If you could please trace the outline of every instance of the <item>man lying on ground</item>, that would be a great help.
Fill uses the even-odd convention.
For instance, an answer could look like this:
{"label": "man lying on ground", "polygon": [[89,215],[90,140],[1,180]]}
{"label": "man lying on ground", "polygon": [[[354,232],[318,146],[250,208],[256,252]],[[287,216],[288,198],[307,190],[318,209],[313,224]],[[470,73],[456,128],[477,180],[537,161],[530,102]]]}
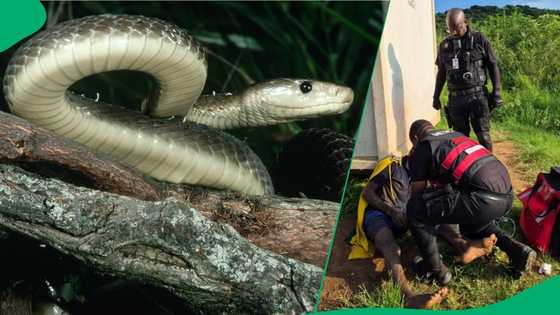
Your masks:
{"label": "man lying on ground", "polygon": [[[407,307],[418,308],[430,308],[439,303],[444,299],[448,292],[447,287],[430,294],[415,294],[407,281],[400,259],[400,249],[395,240],[395,236],[400,236],[406,231],[407,221],[405,209],[410,195],[410,182],[406,166],[406,157],[401,161],[391,157],[380,161],[362,195],[367,204],[366,210],[358,211],[360,216],[363,211],[363,231],[366,237],[374,243],[375,247],[379,249],[391,271],[393,278],[399,285]],[[460,261],[468,263],[491,252],[496,239],[493,235],[483,240],[469,241],[465,240],[449,226],[443,224],[439,229],[440,235],[450,243],[461,255]]]}

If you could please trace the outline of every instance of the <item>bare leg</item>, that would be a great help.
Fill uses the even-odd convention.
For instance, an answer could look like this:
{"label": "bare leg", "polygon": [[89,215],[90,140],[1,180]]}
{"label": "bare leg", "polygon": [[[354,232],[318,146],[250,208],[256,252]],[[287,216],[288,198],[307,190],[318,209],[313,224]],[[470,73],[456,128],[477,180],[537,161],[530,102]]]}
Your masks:
{"label": "bare leg", "polygon": [[492,234],[488,237],[478,240],[468,240],[463,237],[448,224],[441,224],[438,229],[438,235],[445,239],[452,246],[453,246],[460,255],[459,259],[462,263],[467,264],[483,256],[485,256],[491,253],[497,240],[496,236]]}
{"label": "bare leg", "polygon": [[377,233],[374,240],[376,248],[380,250],[386,262],[386,264],[391,270],[393,278],[398,284],[404,297],[406,306],[416,308],[430,308],[439,303],[444,299],[448,292],[448,288],[443,288],[432,294],[427,294],[415,295],[412,290],[406,278],[400,257],[400,249],[394,239],[392,231],[388,228],[382,228]]}

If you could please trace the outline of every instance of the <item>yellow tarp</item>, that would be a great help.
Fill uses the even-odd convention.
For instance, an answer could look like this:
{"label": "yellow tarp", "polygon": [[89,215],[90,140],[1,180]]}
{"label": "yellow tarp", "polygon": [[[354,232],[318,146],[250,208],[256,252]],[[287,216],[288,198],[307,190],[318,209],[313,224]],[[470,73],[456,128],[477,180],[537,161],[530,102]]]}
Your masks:
{"label": "yellow tarp", "polygon": [[[356,233],[351,240],[352,249],[348,257],[349,260],[360,259],[365,259],[373,257],[374,252],[374,248],[372,244],[370,244],[363,229],[363,223],[367,202],[364,197],[362,191],[358,205],[356,225]],[[368,180],[368,182],[375,176],[382,172],[387,167],[389,167],[389,179],[391,196],[394,200],[394,194],[391,176],[391,166],[393,162],[400,163],[400,159],[393,156],[388,156],[378,162]]]}

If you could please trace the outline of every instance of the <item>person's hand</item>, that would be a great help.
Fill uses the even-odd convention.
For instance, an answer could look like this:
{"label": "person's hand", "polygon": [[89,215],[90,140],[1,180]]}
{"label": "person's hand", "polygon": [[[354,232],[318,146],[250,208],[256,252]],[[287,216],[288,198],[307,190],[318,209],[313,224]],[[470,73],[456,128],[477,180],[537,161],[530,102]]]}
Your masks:
{"label": "person's hand", "polygon": [[405,211],[394,208],[393,209],[391,215],[391,217],[396,226],[402,229],[406,228],[407,224],[407,220],[406,213]]}
{"label": "person's hand", "polygon": [[493,111],[494,109],[499,107],[503,105],[503,101],[499,92],[494,91],[494,92],[491,93],[489,103],[490,110]]}
{"label": "person's hand", "polygon": [[442,106],[441,102],[440,102],[439,98],[434,98],[433,101],[433,105],[432,105],[435,110],[440,110]]}

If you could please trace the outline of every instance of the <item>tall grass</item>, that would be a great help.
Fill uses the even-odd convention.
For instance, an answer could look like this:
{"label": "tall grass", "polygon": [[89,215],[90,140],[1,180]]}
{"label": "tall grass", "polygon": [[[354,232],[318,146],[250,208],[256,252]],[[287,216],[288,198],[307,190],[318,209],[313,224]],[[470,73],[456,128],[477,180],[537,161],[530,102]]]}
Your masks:
{"label": "tall grass", "polygon": [[358,293],[353,296],[351,301],[345,301],[346,307],[353,307],[360,306],[372,308],[404,308],[404,302],[400,291],[400,287],[390,277],[388,281],[384,281],[372,292],[370,292],[363,286],[359,289]]}
{"label": "tall grass", "polygon": [[540,129],[560,134],[560,16],[547,14],[536,17],[531,17],[514,11],[511,15],[501,14],[494,15],[474,24],[475,28],[485,33],[491,42],[496,52],[503,78],[504,96],[506,107],[497,112],[496,119],[500,121],[514,121],[525,124],[539,127]]}

